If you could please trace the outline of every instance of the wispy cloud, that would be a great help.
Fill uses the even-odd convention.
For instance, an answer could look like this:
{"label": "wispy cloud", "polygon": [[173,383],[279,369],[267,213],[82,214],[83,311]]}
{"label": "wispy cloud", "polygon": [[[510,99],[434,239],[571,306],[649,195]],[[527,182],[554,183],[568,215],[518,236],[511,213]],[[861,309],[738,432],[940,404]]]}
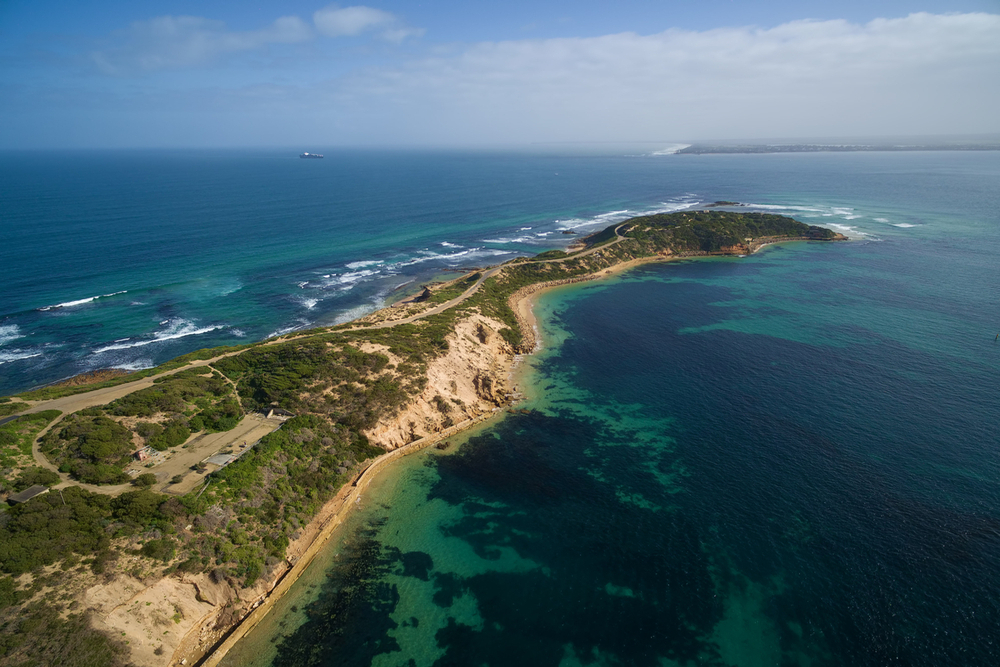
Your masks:
{"label": "wispy cloud", "polygon": [[365,6],[353,6],[342,8],[337,5],[331,5],[315,12],[313,19],[317,29],[321,34],[332,37],[353,36],[372,31],[376,32],[389,41],[398,43],[409,37],[422,35],[424,30],[406,25],[402,20],[393,14],[382,10]]}
{"label": "wispy cloud", "polygon": [[195,16],[161,16],[146,21],[134,22],[128,29],[112,35],[112,46],[91,53],[91,58],[104,73],[117,74],[200,65],[221,55],[257,49],[272,44],[288,44],[306,41],[314,36],[310,26],[297,16],[281,17],[265,28],[253,31],[229,31],[223,22]]}
{"label": "wispy cloud", "polygon": [[825,133],[982,131],[999,129],[994,110],[1000,99],[1000,16],[985,14],[944,15],[914,14],[904,18],[880,19],[862,25],[841,21],[794,21],[769,29],[750,27],[694,31],[672,30],[649,36],[626,33],[590,38],[523,40],[476,44],[450,57],[430,57],[395,68],[358,74],[339,90],[363,106],[378,107],[377,97],[402,108],[411,131],[437,140],[508,139],[625,139],[654,137],[777,136]]}
{"label": "wispy cloud", "polygon": [[408,25],[394,14],[366,6],[339,7],[333,4],[314,13],[312,26],[298,16],[281,17],[262,29],[249,31],[231,31],[224,22],[196,16],[163,16],[133,23],[126,29],[115,33],[107,39],[105,47],[91,52],[90,58],[105,74],[120,75],[204,65],[229,54],[259,50],[272,45],[302,43],[313,39],[318,35],[326,37],[345,37],[371,33],[391,42],[398,43],[409,37],[420,36],[425,31]]}
{"label": "wispy cloud", "polygon": [[[195,17],[163,17],[134,25],[94,57],[112,74],[197,66],[225,56],[233,66],[246,65],[234,76],[206,68],[195,76],[146,77],[126,84],[77,78],[58,87],[24,81],[4,87],[5,124],[0,137],[38,136],[41,116],[46,117],[45,136],[58,145],[86,140],[111,145],[149,145],[151,135],[165,143],[288,144],[307,140],[314,143],[473,145],[541,141],[612,141],[855,135],[1000,133],[1000,15],[980,13],[939,15],[919,14],[858,24],[845,21],[792,21],[772,28],[740,27],[697,31],[673,29],[650,35],[624,33],[588,38],[526,39],[470,44],[418,44],[413,48],[321,50],[319,40],[394,39],[390,31],[412,29],[389,12],[326,7],[314,16],[315,26],[294,17],[282,18],[259,30],[236,32],[217,22]],[[259,70],[257,51],[313,39],[316,47],[282,50],[279,75]],[[241,63],[236,54],[254,55],[253,62]]]}

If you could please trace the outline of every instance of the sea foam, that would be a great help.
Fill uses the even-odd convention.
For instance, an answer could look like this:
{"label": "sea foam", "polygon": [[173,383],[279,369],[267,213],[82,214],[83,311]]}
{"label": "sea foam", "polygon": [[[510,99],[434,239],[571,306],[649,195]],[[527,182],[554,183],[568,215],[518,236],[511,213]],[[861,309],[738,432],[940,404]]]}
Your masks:
{"label": "sea foam", "polygon": [[0,345],[2,345],[13,340],[24,337],[17,325],[4,325],[0,327]]}
{"label": "sea foam", "polygon": [[224,325],[212,325],[205,327],[198,327],[192,321],[178,318],[164,321],[160,324],[167,326],[164,330],[154,333],[152,338],[134,339],[130,338],[93,350],[92,354],[101,354],[111,351],[128,349],[146,346],[152,344],[206,333],[224,328]]}
{"label": "sea foam", "polygon": [[116,292],[86,298],[38,308],[39,311],[49,311],[57,309],[68,308],[83,305],[101,299],[127,293],[127,290],[124,290]]}
{"label": "sea foam", "polygon": [[43,352],[36,350],[29,350],[11,349],[13,350],[0,351],[0,364],[41,356]]}

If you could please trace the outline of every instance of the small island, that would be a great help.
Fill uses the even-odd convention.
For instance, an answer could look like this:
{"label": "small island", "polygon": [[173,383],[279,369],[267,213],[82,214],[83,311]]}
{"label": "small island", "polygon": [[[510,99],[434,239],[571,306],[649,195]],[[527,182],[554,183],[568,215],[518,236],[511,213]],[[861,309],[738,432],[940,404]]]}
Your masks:
{"label": "small island", "polygon": [[844,240],[844,236],[779,215],[706,210],[636,217],[592,234],[567,251],[551,250],[426,287],[415,297],[347,324],[298,332],[249,345],[196,351],[149,370],[125,375],[101,374],[0,399],[0,442],[3,446],[5,495],[13,502],[0,528],[0,643],[10,663],[133,665],[213,664],[283,595],[341,523],[373,476],[396,458],[426,447],[447,448],[451,437],[474,424],[501,415],[519,400],[510,373],[518,357],[538,347],[529,298],[546,287],[596,279],[647,262],[725,255],[746,255],[777,242]]}

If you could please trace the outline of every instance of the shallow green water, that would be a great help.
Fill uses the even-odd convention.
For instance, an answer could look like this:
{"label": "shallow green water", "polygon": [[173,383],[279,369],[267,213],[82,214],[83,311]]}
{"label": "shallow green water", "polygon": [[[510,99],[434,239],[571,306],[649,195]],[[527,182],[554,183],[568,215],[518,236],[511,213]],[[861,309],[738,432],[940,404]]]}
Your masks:
{"label": "shallow green water", "polygon": [[847,199],[863,219],[906,220],[914,226],[879,232],[856,221],[865,236],[845,244],[789,244],[750,257],[648,265],[607,281],[561,288],[539,299],[546,344],[526,378],[529,414],[512,415],[469,436],[462,448],[443,456],[434,451],[402,460],[369,493],[320,575],[299,587],[296,613],[275,611],[278,634],[256,633],[227,665],[994,665],[1000,659],[1000,407],[996,249],[1000,244],[995,162],[971,161],[918,173],[855,160],[858,172],[813,183],[824,194],[790,192],[786,205]]}

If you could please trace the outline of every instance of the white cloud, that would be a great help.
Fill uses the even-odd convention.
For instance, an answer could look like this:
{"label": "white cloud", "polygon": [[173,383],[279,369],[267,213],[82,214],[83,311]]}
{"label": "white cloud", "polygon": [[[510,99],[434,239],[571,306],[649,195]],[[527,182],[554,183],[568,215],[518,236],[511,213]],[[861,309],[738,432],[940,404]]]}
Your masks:
{"label": "white cloud", "polygon": [[[416,50],[378,50],[378,59],[324,58],[317,47],[298,59],[283,53],[281,77],[260,74],[254,62],[234,76],[209,70],[165,79],[155,77],[120,85],[77,79],[58,89],[35,84],[4,88],[5,112],[29,129],[40,115],[64,120],[44,124],[54,143],[72,143],[72,137],[114,137],[114,145],[149,145],[149,137],[185,136],[188,143],[268,144],[313,143],[463,145],[542,141],[598,141],[724,139],[775,137],[1000,133],[1000,15],[979,13],[943,15],[919,14],[858,24],[842,21],[795,21],[767,29],[743,27],[698,31],[672,30],[650,35],[624,33],[590,38],[528,39],[472,44],[439,44]],[[110,72],[128,72],[193,66],[222,56],[308,39],[319,31],[292,16],[255,31],[231,32],[224,24],[197,17],[163,17],[131,26],[113,46],[96,55]],[[410,29],[394,19],[376,22],[343,22],[339,28],[386,39],[388,31]],[[395,66],[370,66],[388,57],[397,57]],[[9,123],[0,137],[17,135]]]}
{"label": "white cloud", "polygon": [[90,53],[94,61],[104,72],[111,74],[124,74],[139,70],[153,70],[184,67],[201,64],[223,54],[253,50],[272,44],[288,44],[306,41],[313,37],[313,32],[309,25],[296,16],[281,17],[261,30],[237,32],[227,30],[224,22],[191,16],[162,16],[145,21],[135,22],[126,30],[114,35],[117,44],[107,49]]}
{"label": "white cloud", "polygon": [[449,142],[526,140],[620,140],[671,137],[746,137],[830,134],[1000,131],[997,109],[1000,92],[1000,16],[987,14],[942,15],[914,14],[904,18],[875,20],[861,26],[844,21],[795,21],[769,29],[750,27],[695,31],[673,30],[648,36],[626,33],[597,37],[479,43],[448,57],[428,57],[397,68],[360,73],[336,87],[340,98],[360,109],[379,109],[378,114],[359,115],[358,125],[368,125],[373,136],[402,135]]}
{"label": "white cloud", "polygon": [[397,17],[389,12],[365,6],[354,6],[342,8],[336,5],[331,5],[315,12],[313,18],[317,29],[321,34],[332,37],[353,36],[369,31],[380,30],[381,37],[397,43],[410,36],[421,36],[424,30],[407,26]]}

